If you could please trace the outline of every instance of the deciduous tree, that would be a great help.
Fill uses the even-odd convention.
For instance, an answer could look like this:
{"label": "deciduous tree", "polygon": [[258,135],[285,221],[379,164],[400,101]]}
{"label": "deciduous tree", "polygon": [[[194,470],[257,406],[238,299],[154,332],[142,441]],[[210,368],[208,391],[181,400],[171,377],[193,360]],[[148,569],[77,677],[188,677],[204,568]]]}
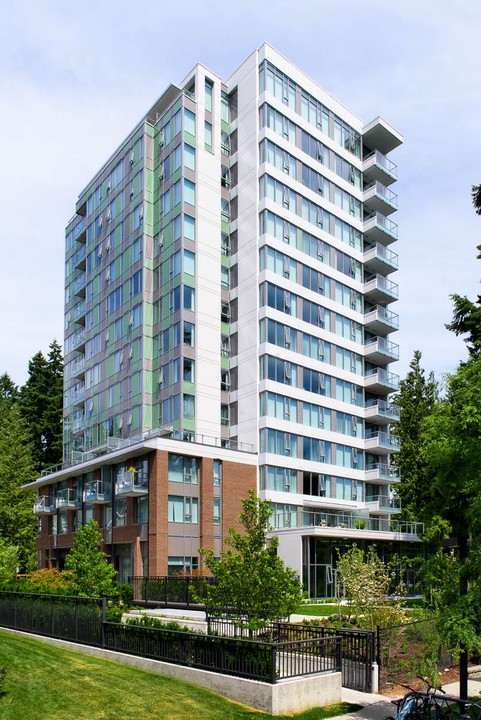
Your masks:
{"label": "deciduous tree", "polygon": [[74,572],[76,591],[80,596],[96,597],[109,596],[113,595],[113,580],[116,574],[116,570],[108,561],[105,554],[101,549],[102,537],[95,520],[91,520],[80,528],[75,533],[74,545],[67,555],[65,562],[65,568]]}
{"label": "deciduous tree", "polygon": [[208,587],[207,605],[211,608],[227,609],[251,630],[262,627],[271,620],[286,617],[295,611],[302,598],[302,586],[295,571],[285,565],[277,553],[278,540],[275,536],[268,541],[267,537],[270,527],[271,503],[257,498],[252,489],[242,502],[241,523],[244,529],[243,534],[231,528],[226,543],[230,548],[221,554],[221,560],[216,560],[212,550],[200,549],[206,567],[214,574],[215,583]]}

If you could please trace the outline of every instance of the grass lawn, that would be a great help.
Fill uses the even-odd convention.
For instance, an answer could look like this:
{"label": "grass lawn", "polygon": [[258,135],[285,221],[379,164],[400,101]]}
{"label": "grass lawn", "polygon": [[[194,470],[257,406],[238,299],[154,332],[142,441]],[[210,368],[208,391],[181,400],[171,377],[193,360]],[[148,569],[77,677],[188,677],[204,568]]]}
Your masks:
{"label": "grass lawn", "polygon": [[[303,604],[298,607],[295,614],[299,614],[307,616],[329,616],[338,613],[338,608],[337,604]],[[342,613],[342,607],[341,610]]]}
{"label": "grass lawn", "polygon": [[[191,720],[265,720],[273,716],[250,710],[198,687],[176,680],[126,666],[115,662],[92,657],[46,644],[33,638],[13,634],[0,630],[0,666],[7,666],[8,671],[0,701],[0,719],[7,720]],[[354,711],[359,707],[343,703],[327,708],[317,708],[288,718],[298,720],[318,720]]]}

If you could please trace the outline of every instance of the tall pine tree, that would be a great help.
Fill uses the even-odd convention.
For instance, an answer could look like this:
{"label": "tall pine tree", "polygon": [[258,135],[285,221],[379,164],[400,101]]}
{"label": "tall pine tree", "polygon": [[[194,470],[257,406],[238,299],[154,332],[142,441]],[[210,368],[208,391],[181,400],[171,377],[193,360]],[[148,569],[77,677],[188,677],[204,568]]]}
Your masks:
{"label": "tall pine tree", "polygon": [[40,352],[36,353],[29,363],[29,374],[25,385],[21,388],[19,404],[21,413],[27,424],[31,441],[33,446],[33,455],[36,469],[39,474],[42,470],[61,461],[62,455],[62,422],[63,388],[63,364],[61,348],[55,340],[50,344],[47,358]]}
{"label": "tall pine tree", "polygon": [[420,363],[422,355],[420,351],[415,351],[410,365],[410,369],[406,376],[400,383],[400,391],[393,399],[393,403],[400,407],[400,419],[394,426],[392,431],[400,440],[400,451],[394,458],[396,465],[401,469],[401,481],[396,489],[397,495],[401,498],[402,508],[402,517],[407,520],[415,521],[420,519],[419,514],[429,493],[430,484],[431,480],[427,468],[420,455],[422,444],[422,427],[427,416],[431,414],[438,399],[438,387],[432,372],[426,379],[425,372]]}
{"label": "tall pine tree", "polygon": [[0,537],[9,546],[17,546],[19,550],[19,558],[22,570],[32,566],[32,561],[35,557],[35,541],[37,529],[37,520],[33,512],[34,492],[23,489],[23,485],[35,479],[36,475],[32,455],[28,429],[15,404],[8,406],[4,403],[0,403],[0,492]]}

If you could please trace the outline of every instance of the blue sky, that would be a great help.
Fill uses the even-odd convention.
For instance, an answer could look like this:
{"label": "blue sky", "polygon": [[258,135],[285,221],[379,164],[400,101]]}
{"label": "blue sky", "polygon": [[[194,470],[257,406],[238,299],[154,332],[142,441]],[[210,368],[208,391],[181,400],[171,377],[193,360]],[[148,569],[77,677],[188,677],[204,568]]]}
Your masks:
{"label": "blue sky", "polygon": [[467,0],[363,0],[312,0],[228,3],[211,0],[186,0],[182,3],[114,0],[85,0],[81,5],[48,0],[17,0],[0,8],[0,134],[2,138],[0,261],[0,372],[7,371],[17,383],[25,382],[29,358],[39,349],[46,353],[52,338],[63,339],[63,269],[64,227],[73,213],[78,193],[170,82],[180,82],[198,61],[225,78],[256,48],[266,40],[366,122],[380,115],[404,134],[405,145],[391,154],[401,178],[395,187],[401,210],[394,216],[401,236],[397,246],[401,270],[392,278],[399,283],[401,300],[392,308],[401,315],[401,330],[391,338],[401,346],[401,361],[391,369],[404,376],[415,348],[422,350],[424,366],[441,377],[466,357],[465,344],[444,329],[453,309],[448,295],[454,291],[475,298],[480,289],[481,264],[474,259],[481,234],[481,219],[475,215],[470,202],[470,184],[481,182],[481,97],[478,78],[481,61],[481,5]]}

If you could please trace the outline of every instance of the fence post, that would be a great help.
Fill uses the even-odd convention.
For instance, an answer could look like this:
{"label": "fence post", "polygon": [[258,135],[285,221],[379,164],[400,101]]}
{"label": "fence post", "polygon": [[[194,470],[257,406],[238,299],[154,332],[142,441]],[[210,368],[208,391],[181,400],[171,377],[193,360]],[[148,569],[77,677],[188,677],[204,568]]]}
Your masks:
{"label": "fence post", "polygon": [[381,636],[380,627],[381,626],[377,625],[376,636],[376,661],[379,669],[381,666],[381,657],[380,642]]}
{"label": "fence post", "polygon": [[105,649],[105,631],[106,615],[107,601],[106,596],[102,597],[102,603],[101,607],[102,611],[101,616],[101,647]]}
{"label": "fence post", "polygon": [[271,683],[275,685],[276,679],[276,668],[277,650],[276,646],[272,642],[270,646],[271,648]]}
{"label": "fence post", "polygon": [[341,638],[340,636],[336,638],[336,671],[338,672],[342,672],[342,636]]}

